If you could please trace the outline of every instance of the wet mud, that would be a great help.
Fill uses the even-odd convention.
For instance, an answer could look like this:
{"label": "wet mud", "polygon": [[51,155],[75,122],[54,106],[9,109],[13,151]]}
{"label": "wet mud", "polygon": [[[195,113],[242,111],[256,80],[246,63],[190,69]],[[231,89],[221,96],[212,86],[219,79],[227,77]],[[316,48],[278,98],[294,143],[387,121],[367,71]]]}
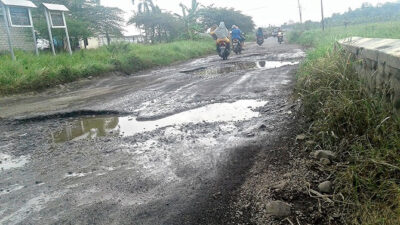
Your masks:
{"label": "wet mud", "polygon": [[[260,153],[267,153],[290,131],[290,124],[295,118],[291,98],[295,70],[305,54],[297,45],[280,45],[272,38],[261,47],[249,43],[244,54],[231,57],[228,62],[220,60],[218,56],[211,56],[184,63],[127,76],[114,75],[91,80],[76,82],[38,94],[11,96],[0,100],[0,156],[0,224],[239,224],[253,224],[252,213],[243,209],[239,214],[236,205],[240,189],[248,183],[248,174],[259,160]],[[286,161],[289,153],[282,152],[279,160]]]}
{"label": "wet mud", "polygon": [[268,103],[266,101],[248,100],[241,100],[231,103],[217,103],[204,106],[199,108],[186,111],[169,116],[161,119],[148,121],[138,121],[137,118],[131,116],[121,117],[101,117],[95,116],[77,119],[70,122],[62,131],[51,134],[53,141],[57,143],[88,138],[92,139],[97,137],[118,135],[123,136],[132,136],[138,133],[146,132],[150,132],[161,128],[186,124],[193,123],[193,124],[204,123],[224,122],[249,120],[260,115],[260,113],[252,110],[254,108],[261,107]]}
{"label": "wet mud", "polygon": [[259,60],[261,61],[256,61],[254,62],[250,61],[246,62],[246,61],[231,62],[225,63],[220,66],[214,67],[202,67],[191,70],[181,71],[183,73],[198,75],[203,76],[208,76],[222,74],[226,74],[233,73],[239,71],[245,71],[259,69],[274,69],[285,66],[292,65],[296,65],[300,62],[296,61],[292,62],[286,61],[273,61]]}

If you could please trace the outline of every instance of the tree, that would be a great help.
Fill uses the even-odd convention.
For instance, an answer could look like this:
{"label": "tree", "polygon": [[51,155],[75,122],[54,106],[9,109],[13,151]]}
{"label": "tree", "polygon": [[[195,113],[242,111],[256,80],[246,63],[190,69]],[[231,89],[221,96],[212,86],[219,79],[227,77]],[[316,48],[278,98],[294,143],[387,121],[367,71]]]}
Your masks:
{"label": "tree", "polygon": [[244,15],[241,11],[236,10],[232,8],[216,8],[212,6],[207,7],[199,10],[200,18],[200,22],[203,23],[206,27],[210,27],[223,21],[229,29],[233,25],[239,26],[242,31],[247,33],[249,32],[253,32],[255,25],[253,21],[252,17]]}
{"label": "tree", "polygon": [[[161,10],[158,6],[154,4],[152,0],[140,0],[138,4],[137,5],[137,12],[135,12],[128,22],[128,24],[135,24],[137,28],[144,30],[146,42],[150,42],[149,41],[153,43],[155,40],[155,35],[156,31],[155,29],[153,17],[154,17],[158,14],[161,14]],[[132,0],[132,4],[134,5],[138,1]]]}
{"label": "tree", "polygon": [[41,1],[67,5],[71,12],[71,16],[75,19],[85,21],[90,23],[89,29],[96,33],[104,33],[107,31],[115,35],[122,35],[122,27],[124,20],[122,16],[123,12],[121,9],[112,7],[105,7],[100,5],[100,0],[73,0],[69,1],[61,0],[38,0]]}
{"label": "tree", "polygon": [[372,4],[368,2],[364,2],[364,4],[363,2],[361,8],[368,8],[372,7]]}
{"label": "tree", "polygon": [[194,39],[194,36],[201,30],[202,26],[197,21],[200,16],[199,10],[200,4],[196,1],[198,0],[192,0],[192,3],[190,8],[186,6],[182,3],[178,6],[180,6],[182,10],[182,16],[177,14],[176,15],[184,22],[185,26],[185,33],[188,39]]}
{"label": "tree", "polygon": [[[378,22],[395,21],[400,20],[400,13],[399,15],[400,7],[400,2],[392,2],[394,3],[388,2],[390,3],[381,4],[375,7],[369,4],[362,4],[361,8],[353,9],[349,8],[349,10],[342,14],[335,13],[331,17],[326,19],[327,24],[331,26],[347,26],[351,24],[358,24]],[[315,29],[319,27],[319,23],[310,21],[308,27],[305,27],[305,29]],[[289,25],[285,28],[296,28],[297,25],[292,26]]]}
{"label": "tree", "polygon": [[[137,6],[137,9],[138,13],[152,13],[150,12],[157,13],[161,13],[161,9],[156,5],[154,4],[152,0],[140,0],[140,1]],[[132,0],[132,4],[135,5],[136,0]]]}
{"label": "tree", "polygon": [[184,28],[183,23],[170,13],[160,12],[162,13],[137,13],[129,20],[129,24],[135,24],[139,28],[144,30],[148,40],[149,40],[153,43],[167,41],[171,41],[180,37],[181,32]]}
{"label": "tree", "polygon": [[[68,28],[70,39],[72,49],[75,49],[79,45],[79,41],[86,38],[92,37],[94,34],[91,29],[88,29],[90,26],[89,22],[75,19],[67,16],[66,21]],[[37,38],[49,39],[48,32],[47,24],[44,18],[35,18],[35,29],[37,32]],[[54,39],[61,41],[65,40],[66,37],[63,29],[53,29],[52,34]],[[63,46],[57,46],[55,47],[61,49]]]}
{"label": "tree", "polygon": [[[124,20],[121,15],[123,15],[123,11],[117,8],[105,7],[100,5],[100,0],[72,0],[68,1],[62,0],[38,0],[39,3],[47,2],[45,3],[63,4],[70,10],[67,14],[66,18],[68,27],[70,31],[70,35],[72,40],[87,38],[96,34],[110,34],[120,36],[123,30],[122,27]],[[41,10],[33,15],[35,18],[40,21],[39,24],[45,24],[44,16]],[[45,26],[38,26],[39,31],[44,37],[47,32]],[[54,36],[59,36],[59,38],[64,38],[63,34],[55,29]]]}
{"label": "tree", "polygon": [[[177,17],[167,12],[163,12],[158,6],[154,4],[152,0],[141,0],[137,5],[137,10],[127,23],[130,24],[135,24],[136,27],[142,30],[144,30],[146,41],[152,43],[166,41],[170,41],[174,39],[178,38],[181,32],[184,28],[183,24],[179,21]],[[134,5],[137,1],[133,0],[132,2]]]}

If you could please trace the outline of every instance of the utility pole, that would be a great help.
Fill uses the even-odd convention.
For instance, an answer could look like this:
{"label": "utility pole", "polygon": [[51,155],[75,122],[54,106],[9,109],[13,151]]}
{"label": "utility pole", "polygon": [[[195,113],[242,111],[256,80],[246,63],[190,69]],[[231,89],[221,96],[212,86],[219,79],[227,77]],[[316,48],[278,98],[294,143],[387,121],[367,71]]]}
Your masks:
{"label": "utility pole", "polygon": [[323,0],[321,0],[321,11],[322,21],[321,19],[322,28],[323,32],[325,30],[325,26],[324,15]]}
{"label": "utility pole", "polygon": [[302,11],[301,7],[300,0],[298,0],[298,5],[299,11],[300,21],[301,25],[303,23],[302,18]]}

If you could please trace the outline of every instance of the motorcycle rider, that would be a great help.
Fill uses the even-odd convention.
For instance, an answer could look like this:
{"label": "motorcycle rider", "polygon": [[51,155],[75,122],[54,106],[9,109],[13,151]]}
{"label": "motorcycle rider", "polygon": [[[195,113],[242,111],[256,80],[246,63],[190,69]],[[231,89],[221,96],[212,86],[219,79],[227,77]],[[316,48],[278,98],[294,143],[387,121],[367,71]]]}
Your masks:
{"label": "motorcycle rider", "polygon": [[279,37],[283,37],[283,33],[281,29],[279,29],[277,36]]}
{"label": "motorcycle rider", "polygon": [[232,39],[232,40],[237,39],[238,39],[243,50],[245,38],[243,36],[241,31],[238,26],[234,25],[233,24],[231,33]]}
{"label": "motorcycle rider", "polygon": [[280,28],[277,35],[278,41],[280,44],[283,42],[283,33],[281,29]]}
{"label": "motorcycle rider", "polygon": [[263,31],[261,27],[259,27],[256,33],[256,36],[257,38],[261,37],[265,38],[264,37]]}
{"label": "motorcycle rider", "polygon": [[210,31],[210,35],[213,36],[216,41],[217,52],[218,51],[219,53],[219,45],[221,42],[225,42],[228,50],[230,47],[229,33],[228,29],[226,27],[224,22],[220,22],[220,24],[218,27],[214,26],[212,27]]}

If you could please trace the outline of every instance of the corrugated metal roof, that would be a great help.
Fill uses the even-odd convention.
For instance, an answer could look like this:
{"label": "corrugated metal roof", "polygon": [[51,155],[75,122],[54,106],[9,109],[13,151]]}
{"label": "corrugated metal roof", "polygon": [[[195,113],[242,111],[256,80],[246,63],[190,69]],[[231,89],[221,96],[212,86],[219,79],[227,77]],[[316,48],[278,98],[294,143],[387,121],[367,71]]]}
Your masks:
{"label": "corrugated metal roof", "polygon": [[26,0],[0,0],[0,2],[4,4],[4,5],[11,6],[17,6],[31,8],[37,8],[35,4],[33,2]]}
{"label": "corrugated metal roof", "polygon": [[69,10],[66,6],[58,4],[54,4],[44,3],[43,4],[48,10],[53,11],[69,11]]}

